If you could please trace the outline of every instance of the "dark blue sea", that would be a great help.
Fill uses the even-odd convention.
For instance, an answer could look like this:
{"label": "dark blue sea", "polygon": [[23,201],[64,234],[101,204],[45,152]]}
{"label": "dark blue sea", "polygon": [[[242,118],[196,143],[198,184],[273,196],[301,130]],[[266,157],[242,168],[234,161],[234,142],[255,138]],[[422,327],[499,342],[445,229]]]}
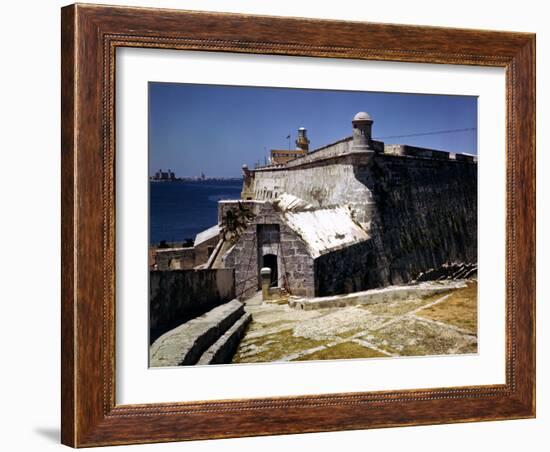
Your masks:
{"label": "dark blue sea", "polygon": [[242,188],[242,180],[212,181],[198,181],[150,182],[150,219],[149,244],[157,244],[163,240],[170,242],[178,242],[194,238],[196,234],[212,226],[217,223],[217,204],[219,200],[234,199],[239,199]]}

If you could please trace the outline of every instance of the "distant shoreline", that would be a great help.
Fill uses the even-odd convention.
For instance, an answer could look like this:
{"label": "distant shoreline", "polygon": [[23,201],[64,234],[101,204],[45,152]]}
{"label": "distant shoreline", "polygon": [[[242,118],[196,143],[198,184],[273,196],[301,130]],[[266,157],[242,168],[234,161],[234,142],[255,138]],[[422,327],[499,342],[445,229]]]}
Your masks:
{"label": "distant shoreline", "polygon": [[158,182],[162,183],[179,182],[198,182],[200,183],[205,182],[236,181],[241,181],[244,179],[241,177],[221,177],[217,178],[215,177],[202,179],[193,177],[186,177],[171,179],[155,179],[150,176],[148,181],[157,183]]}

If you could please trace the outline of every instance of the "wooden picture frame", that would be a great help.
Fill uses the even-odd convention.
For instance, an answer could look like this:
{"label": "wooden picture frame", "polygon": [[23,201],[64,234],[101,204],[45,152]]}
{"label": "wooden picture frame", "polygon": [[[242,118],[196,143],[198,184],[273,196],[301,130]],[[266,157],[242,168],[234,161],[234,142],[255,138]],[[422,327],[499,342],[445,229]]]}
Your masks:
{"label": "wooden picture frame", "polygon": [[[62,373],[62,443],[75,447],[234,437],[523,418],[535,417],[535,34],[321,20],[75,4],[62,8]],[[117,46],[301,56],[503,67],[506,71],[506,383],[500,385],[317,395],[311,396],[134,405],[115,404],[115,123],[114,89]]]}

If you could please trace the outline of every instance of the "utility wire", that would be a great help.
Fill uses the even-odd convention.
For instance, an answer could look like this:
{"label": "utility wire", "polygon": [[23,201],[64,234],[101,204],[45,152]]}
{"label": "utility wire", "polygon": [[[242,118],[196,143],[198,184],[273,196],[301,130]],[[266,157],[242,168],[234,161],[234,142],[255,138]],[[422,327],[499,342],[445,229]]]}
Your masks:
{"label": "utility wire", "polygon": [[401,135],[386,136],[382,137],[376,137],[376,139],[388,139],[401,138],[412,137],[423,136],[443,134],[456,133],[461,132],[474,131],[478,128],[474,127],[472,128],[453,129],[437,131],[420,133],[409,134]]}

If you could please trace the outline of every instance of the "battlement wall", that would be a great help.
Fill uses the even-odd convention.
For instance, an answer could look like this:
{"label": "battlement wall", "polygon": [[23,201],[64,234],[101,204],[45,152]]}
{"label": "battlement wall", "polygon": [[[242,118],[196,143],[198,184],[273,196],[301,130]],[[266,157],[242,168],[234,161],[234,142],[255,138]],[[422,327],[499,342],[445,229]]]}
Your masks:
{"label": "battlement wall", "polygon": [[472,155],[459,153],[452,153],[447,151],[437,150],[401,144],[384,145],[384,154],[403,156],[426,158],[441,160],[455,160],[473,163],[477,162],[477,157]]}
{"label": "battlement wall", "polygon": [[369,185],[375,201],[373,235],[377,237],[376,250],[378,257],[377,268],[380,272],[380,278],[390,284],[402,284],[417,278],[422,273],[449,264],[463,263],[468,264],[477,263],[477,164],[471,160],[428,158],[409,158],[385,154],[376,157],[369,169]]}
{"label": "battlement wall", "polygon": [[420,273],[452,263],[477,263],[477,159],[473,156],[402,145],[387,145],[384,152],[339,152],[350,142],[340,142],[337,147],[328,147],[318,152],[316,158],[298,163],[298,159],[278,168],[256,170],[244,178],[250,199],[273,201],[284,193],[291,194],[318,208],[327,208],[347,205],[351,208],[355,219],[372,238],[371,248],[374,254],[364,266],[375,286],[404,283],[415,279]]}

